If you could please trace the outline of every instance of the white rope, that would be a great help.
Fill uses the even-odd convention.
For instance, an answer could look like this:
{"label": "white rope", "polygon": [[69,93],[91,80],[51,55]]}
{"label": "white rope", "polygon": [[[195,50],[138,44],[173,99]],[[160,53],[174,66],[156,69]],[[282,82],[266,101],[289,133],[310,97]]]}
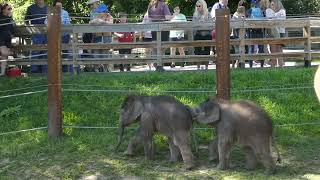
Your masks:
{"label": "white rope", "polygon": [[14,97],[24,96],[28,95],[41,93],[46,92],[48,91],[46,90],[40,90],[42,91],[37,91],[22,93],[17,94],[2,96],[0,96],[0,99],[2,99]]}
{"label": "white rope", "polygon": [[168,91],[152,90],[113,90],[109,89],[101,90],[93,90],[77,89],[64,89],[63,87],[63,91],[68,92],[113,92],[130,93],[146,92],[157,93],[211,93],[216,91],[180,91],[176,90]]}
{"label": "white rope", "polygon": [[0,91],[0,93],[11,92],[15,91],[19,91],[29,89],[33,89],[41,87],[48,87],[48,85],[41,85],[37,86],[34,86],[22,88],[14,89],[10,90],[6,90]]}
{"label": "white rope", "polygon": [[1,59],[0,62],[7,62],[11,61],[14,62],[16,60],[30,59],[35,57],[46,56],[47,56],[47,53],[43,53],[45,54],[39,54],[27,56],[17,58],[11,59]]}
{"label": "white rope", "polygon": [[[113,126],[109,127],[95,126],[63,126],[63,128],[80,129],[118,129],[118,127]],[[27,132],[39,130],[48,129],[47,127],[41,127],[39,128],[28,129],[22,130],[14,131],[2,133],[0,133],[0,136],[5,135],[11,134],[15,134],[23,132]],[[275,127],[281,127],[298,126],[315,125],[317,126],[320,125],[320,121],[317,122],[309,123],[291,124],[275,125]],[[196,130],[211,130],[216,129],[213,127],[211,128],[193,128]],[[137,128],[130,127],[126,129],[130,129],[134,130]]]}
{"label": "white rope", "polygon": [[47,127],[40,127],[38,128],[29,129],[14,131],[10,132],[0,133],[0,136],[5,135],[11,134],[15,134],[23,132],[28,132],[32,131],[41,130],[47,129]]}

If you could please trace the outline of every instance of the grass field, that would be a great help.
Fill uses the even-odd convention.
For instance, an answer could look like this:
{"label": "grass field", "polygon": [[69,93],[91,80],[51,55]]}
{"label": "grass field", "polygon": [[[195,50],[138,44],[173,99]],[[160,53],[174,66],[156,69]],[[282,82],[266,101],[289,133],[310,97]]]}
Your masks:
{"label": "grass field", "polygon": [[[169,150],[164,136],[156,136],[156,161],[146,161],[141,147],[135,157],[127,157],[122,154],[129,138],[135,131],[126,129],[125,141],[120,148],[121,152],[114,152],[114,147],[116,143],[116,129],[87,129],[65,128],[63,137],[54,140],[47,138],[47,130],[41,130],[4,135],[0,135],[0,179],[120,179],[124,178],[149,179],[320,179],[320,125],[286,126],[288,124],[295,124],[320,122],[320,107],[312,87],[315,68],[290,68],[286,69],[264,69],[238,70],[232,71],[232,99],[249,99],[259,104],[270,113],[275,125],[275,136],[283,160],[282,164],[277,164],[277,174],[270,176],[266,176],[262,167],[254,171],[246,171],[243,166],[245,161],[242,152],[236,147],[232,153],[233,168],[226,171],[220,171],[215,168],[217,162],[208,162],[206,145],[213,136],[213,130],[197,130],[197,135],[201,146],[196,169],[190,172],[183,170],[183,163],[168,163]],[[118,123],[118,112],[121,102],[128,93],[138,92],[149,95],[162,94],[174,96],[186,104],[194,106],[215,94],[215,71],[170,72],[162,73],[153,72],[96,74],[64,75],[63,80],[63,104],[64,126],[116,127]],[[46,90],[47,80],[45,76],[34,75],[26,78],[0,78],[0,133],[47,126],[47,92],[42,92],[28,95],[6,98],[1,97],[14,94]]]}

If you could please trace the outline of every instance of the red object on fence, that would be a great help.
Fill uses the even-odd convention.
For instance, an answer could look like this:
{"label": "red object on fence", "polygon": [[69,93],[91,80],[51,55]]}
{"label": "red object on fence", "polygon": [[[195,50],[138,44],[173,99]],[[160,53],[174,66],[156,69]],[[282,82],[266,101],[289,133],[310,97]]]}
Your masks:
{"label": "red object on fence", "polygon": [[8,75],[6,76],[13,77],[17,77],[21,76],[22,72],[20,71],[22,70],[17,67],[13,67],[15,68],[12,68],[8,70],[7,70],[6,74]]}

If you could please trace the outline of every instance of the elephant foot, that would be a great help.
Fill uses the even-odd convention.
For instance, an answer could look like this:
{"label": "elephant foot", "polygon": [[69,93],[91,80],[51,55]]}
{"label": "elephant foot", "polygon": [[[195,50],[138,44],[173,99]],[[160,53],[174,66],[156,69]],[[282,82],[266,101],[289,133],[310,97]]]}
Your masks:
{"label": "elephant foot", "polygon": [[219,160],[218,159],[218,156],[209,156],[209,160],[210,162],[215,161]]}
{"label": "elephant foot", "polygon": [[195,164],[192,162],[188,163],[185,163],[185,169],[187,170],[191,170],[195,168]]}
{"label": "elephant foot", "polygon": [[170,158],[169,162],[171,163],[175,163],[179,161],[179,159],[177,158]]}
{"label": "elephant foot", "polygon": [[265,170],[265,174],[267,175],[271,175],[275,174],[276,170],[274,168],[272,169],[273,168],[269,168]]}
{"label": "elephant foot", "polygon": [[255,164],[246,163],[245,165],[245,169],[249,170],[253,170],[256,169],[257,165]]}
{"label": "elephant foot", "polygon": [[134,153],[127,150],[124,152],[124,155],[129,156],[133,156],[134,154]]}
{"label": "elephant foot", "polygon": [[217,169],[221,170],[225,170],[230,168],[229,167],[227,164],[223,163],[220,163],[217,165]]}

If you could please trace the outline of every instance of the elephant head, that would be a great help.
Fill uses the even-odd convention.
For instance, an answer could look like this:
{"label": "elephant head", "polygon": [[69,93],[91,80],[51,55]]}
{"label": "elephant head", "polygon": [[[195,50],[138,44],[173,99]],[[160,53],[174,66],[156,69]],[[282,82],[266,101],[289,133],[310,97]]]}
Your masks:
{"label": "elephant head", "polygon": [[128,126],[137,121],[143,112],[144,110],[144,106],[142,100],[142,96],[130,95],[126,97],[121,107],[120,112],[119,124],[118,133],[118,143],[116,147],[116,151],[118,149],[121,144],[124,132],[124,128],[127,126]]}
{"label": "elephant head", "polygon": [[219,103],[214,100],[210,99],[207,100],[199,105],[199,106],[193,109],[192,115],[196,120],[197,121],[203,124],[207,124],[214,125],[218,122],[219,122],[221,114],[221,109]]}

